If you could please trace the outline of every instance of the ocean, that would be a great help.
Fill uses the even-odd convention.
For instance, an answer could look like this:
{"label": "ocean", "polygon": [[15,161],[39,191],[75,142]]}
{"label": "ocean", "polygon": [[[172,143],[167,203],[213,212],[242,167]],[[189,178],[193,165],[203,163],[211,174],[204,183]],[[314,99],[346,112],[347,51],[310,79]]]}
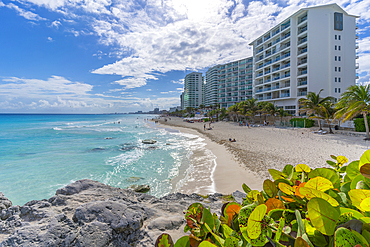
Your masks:
{"label": "ocean", "polygon": [[[181,186],[190,178],[195,162],[214,160],[215,156],[205,148],[204,139],[196,135],[187,134],[171,129],[159,128],[152,122],[146,120],[158,117],[154,115],[70,115],[0,114],[0,191],[16,205],[22,205],[31,200],[47,199],[54,195],[56,190],[80,179],[93,179],[114,187],[125,188],[134,184],[145,184],[151,187],[149,194],[160,197],[172,192],[181,190]],[[154,144],[145,144],[141,142],[146,138],[158,141]],[[202,158],[193,157],[193,153],[203,149]],[[205,162],[213,166],[214,162]]]}

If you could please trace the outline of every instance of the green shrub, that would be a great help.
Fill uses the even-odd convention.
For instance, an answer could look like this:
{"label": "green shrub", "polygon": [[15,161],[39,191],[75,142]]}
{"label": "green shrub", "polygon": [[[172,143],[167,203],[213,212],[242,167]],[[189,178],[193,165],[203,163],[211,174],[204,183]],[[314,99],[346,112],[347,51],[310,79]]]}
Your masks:
{"label": "green shrub", "polygon": [[[364,120],[363,118],[356,118],[355,120],[354,118],[355,130],[357,132],[366,132],[366,130]],[[370,128],[370,116],[367,116],[368,124]]]}
{"label": "green shrub", "polygon": [[252,190],[244,183],[242,187],[246,194],[242,204],[235,202],[226,202],[222,207],[220,216],[212,212],[200,203],[192,203],[184,213],[186,222],[184,232],[190,232],[190,235],[183,236],[174,243],[169,235],[165,233],[158,237],[155,246],[160,247],[198,246],[203,247],[220,247],[283,246],[306,247],[311,246],[364,247],[370,245],[370,149],[361,156],[360,160],[354,161],[347,165],[348,159],[343,156],[331,156],[332,160],[326,162],[333,168],[320,168],[312,169],[303,163],[296,166],[286,165],[282,171],[272,169],[268,170],[273,180],[267,179],[263,182],[263,191]]}
{"label": "green shrub", "polygon": [[209,118],[205,118],[204,117],[203,122],[207,122],[210,121]]}
{"label": "green shrub", "polygon": [[302,127],[308,128],[313,127],[315,123],[316,122],[312,119],[304,118],[293,118],[290,120],[290,124],[294,127],[299,127],[304,128]]}

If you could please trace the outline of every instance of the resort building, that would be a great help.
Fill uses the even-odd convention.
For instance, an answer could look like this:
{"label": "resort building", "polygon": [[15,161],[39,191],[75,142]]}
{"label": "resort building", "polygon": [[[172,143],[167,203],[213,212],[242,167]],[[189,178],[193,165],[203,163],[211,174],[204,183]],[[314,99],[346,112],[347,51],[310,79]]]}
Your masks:
{"label": "resort building", "polygon": [[193,72],[185,76],[184,84],[183,103],[182,107],[185,109],[188,107],[198,108],[203,102],[204,80],[204,78],[201,73],[195,72]]}
{"label": "resort building", "polygon": [[278,106],[282,107],[291,114],[298,114],[298,99],[306,96],[308,91],[317,93],[322,89],[321,97],[332,96],[337,99],[348,87],[355,84],[357,78],[356,73],[358,66],[356,52],[357,47],[356,22],[357,16],[348,14],[336,4],[331,4],[315,7],[303,8],[263,34],[250,43],[253,47],[253,97],[261,101],[275,102]]}
{"label": "resort building", "polygon": [[220,107],[227,108],[239,102],[247,99],[252,97],[253,71],[253,60],[252,56],[247,58],[221,65],[219,65],[209,68],[206,73],[205,94],[205,106],[220,104]]}

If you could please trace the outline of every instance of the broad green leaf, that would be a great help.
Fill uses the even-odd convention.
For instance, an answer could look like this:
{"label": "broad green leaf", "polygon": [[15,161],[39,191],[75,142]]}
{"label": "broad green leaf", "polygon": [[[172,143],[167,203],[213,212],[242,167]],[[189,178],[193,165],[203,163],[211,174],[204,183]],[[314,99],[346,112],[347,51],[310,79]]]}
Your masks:
{"label": "broad green leaf", "polygon": [[370,222],[370,217],[362,217],[358,219],[363,222],[364,223],[365,223],[369,224]]}
{"label": "broad green leaf", "polygon": [[359,165],[359,161],[354,161],[352,162],[348,165],[346,171],[347,175],[351,181],[352,180],[356,177],[356,176],[360,174]]}
{"label": "broad green leaf", "polygon": [[335,168],[337,167],[336,163],[332,161],[328,160],[327,159],[326,163]]}
{"label": "broad green leaf", "polygon": [[348,194],[348,193],[351,189],[350,188],[351,182],[347,182],[343,184],[342,185],[340,189],[340,191],[344,192],[344,193]]}
{"label": "broad green leaf", "polygon": [[353,189],[348,192],[348,194],[352,202],[352,206],[353,205],[362,211],[366,211],[360,207],[361,202],[365,199],[369,197],[370,197],[370,190],[357,189]]}
{"label": "broad green leaf", "polygon": [[[362,181],[364,182],[365,180],[364,176],[360,174],[358,174],[352,181],[350,185],[350,188],[353,189],[361,189],[360,186],[361,188],[361,183],[358,183]],[[366,189],[366,188],[367,187],[363,188]]]}
{"label": "broad green leaf", "polygon": [[303,219],[304,224],[306,233],[309,237],[309,238],[315,246],[327,246],[327,242],[325,236],[315,228],[312,225],[309,220],[305,219]]}
{"label": "broad green leaf", "polygon": [[288,180],[291,180],[293,176],[294,171],[294,167],[291,165],[289,164],[284,167],[282,172],[285,174]]}
{"label": "broad green leaf", "polygon": [[155,247],[174,247],[174,244],[172,239],[170,235],[166,233],[162,233],[157,239],[155,243]]}
{"label": "broad green leaf", "polygon": [[360,168],[360,173],[365,177],[370,179],[370,163],[367,163],[363,165]]}
{"label": "broad green leaf", "polygon": [[256,207],[251,214],[248,219],[247,227],[247,231],[249,238],[254,239],[258,238],[260,236],[261,232],[261,222],[265,215],[267,210],[267,206],[263,204]]}
{"label": "broad green leaf", "polygon": [[231,236],[231,237],[226,238],[225,241],[224,246],[227,247],[238,247],[238,242],[240,241],[236,238]]}
{"label": "broad green leaf", "polygon": [[190,245],[189,236],[184,236],[180,238],[179,238],[176,242],[174,246],[175,247],[190,247]]}
{"label": "broad green leaf", "polygon": [[285,183],[292,186],[294,184],[292,182],[286,179],[278,179],[274,181],[274,182],[277,187],[279,183]]}
{"label": "broad green leaf", "polygon": [[308,177],[310,178],[314,178],[319,176],[322,177],[323,177],[331,181],[334,187],[339,189],[340,185],[340,179],[337,173],[334,171],[328,168],[317,168],[309,173]]}
{"label": "broad green leaf", "polygon": [[352,213],[352,214],[355,219],[359,219],[365,216],[358,211],[348,208],[340,207],[339,210],[340,208],[340,213],[342,214],[346,213],[350,213],[348,212]]}
{"label": "broad green leaf", "polygon": [[339,209],[333,207],[330,203],[325,200],[321,198],[312,198],[307,205],[308,217],[315,228],[322,233],[329,236],[334,234],[335,229],[337,220],[339,219],[340,213]]}
{"label": "broad green leaf", "polygon": [[275,183],[268,179],[263,182],[263,189],[267,195],[271,198],[276,196],[278,191],[277,187],[276,187]]}
{"label": "broad green leaf", "polygon": [[244,183],[243,182],[242,188],[244,191],[244,192],[248,194],[251,190],[249,186],[248,186]]}
{"label": "broad green leaf", "polygon": [[334,188],[334,187],[331,181],[325,178],[321,177],[318,176],[318,177],[313,178],[308,181],[303,187],[310,188],[324,192],[330,189]]}
{"label": "broad green leaf", "polygon": [[221,226],[222,232],[224,236],[224,238],[226,238],[230,236],[233,231],[233,229],[232,229],[226,224],[222,224]]}
{"label": "broad green leaf", "polygon": [[361,157],[359,161],[359,168],[368,163],[370,163],[370,150],[368,150],[364,152]]}
{"label": "broad green leaf", "polygon": [[267,212],[268,214],[271,210],[276,209],[285,209],[285,206],[283,202],[275,198],[269,198],[265,203],[265,204],[267,207]]}
{"label": "broad green leaf", "polygon": [[298,172],[303,172],[301,171],[308,173],[311,171],[311,168],[304,164],[299,164],[295,167],[295,171]]}
{"label": "broad green leaf", "polygon": [[297,237],[294,243],[294,246],[305,247],[309,247],[309,245],[303,238],[299,236],[300,237]]}
{"label": "broad green leaf", "polygon": [[207,241],[202,241],[199,245],[198,247],[215,247],[216,246],[217,247],[217,245],[211,243]]}
{"label": "broad green leaf", "polygon": [[361,246],[366,246],[352,231],[346,228],[341,227],[337,229],[335,233],[335,246],[342,247],[353,247],[358,244],[363,245]]}
{"label": "broad green leaf", "polygon": [[213,232],[210,228],[206,222],[204,225],[207,229],[212,235],[216,240],[218,242],[220,242],[218,243],[222,245],[221,246],[224,244],[225,240],[220,237]]}
{"label": "broad green leaf", "polygon": [[275,169],[268,169],[268,170],[270,174],[274,180],[281,179],[285,179],[287,176],[283,173]]}
{"label": "broad green leaf", "polygon": [[203,212],[201,222],[203,223],[207,223],[210,228],[213,229],[215,225],[214,221],[213,216],[209,210],[204,207],[203,210]]}
{"label": "broad green leaf", "polygon": [[370,211],[370,197],[368,197],[361,201],[360,206],[360,208],[364,211]]}
{"label": "broad green leaf", "polygon": [[254,190],[250,191],[247,195],[247,197],[251,199],[253,201],[257,201],[257,197],[260,193],[261,192],[257,190]]}
{"label": "broad green leaf", "polygon": [[280,190],[284,193],[288,195],[294,195],[295,190],[294,189],[293,187],[287,184],[283,183],[279,183],[278,186]]}
{"label": "broad green leaf", "polygon": [[362,230],[362,234],[368,243],[370,244],[370,232],[364,229]]}
{"label": "broad green leaf", "polygon": [[299,237],[303,237],[302,236],[305,232],[305,230],[301,215],[299,210],[295,210],[295,213],[298,226],[297,236]]}
{"label": "broad green leaf", "polygon": [[299,192],[309,200],[310,200],[315,197],[324,199],[326,201],[332,205],[332,206],[337,207],[339,204],[334,198],[329,195],[325,193],[314,189],[303,187],[299,189]]}

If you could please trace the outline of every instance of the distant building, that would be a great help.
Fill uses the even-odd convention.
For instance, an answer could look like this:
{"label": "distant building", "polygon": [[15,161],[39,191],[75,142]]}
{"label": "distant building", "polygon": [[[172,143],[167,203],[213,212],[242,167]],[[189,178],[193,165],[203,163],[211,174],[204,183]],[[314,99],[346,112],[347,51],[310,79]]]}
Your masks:
{"label": "distant building", "polygon": [[297,114],[299,98],[305,97],[309,91],[317,93],[323,88],[322,97],[331,96],[338,98],[350,86],[355,84],[357,67],[356,60],[357,39],[356,30],[356,16],[349,14],[336,4],[330,4],[316,7],[303,8],[263,34],[249,44],[253,46],[254,68],[254,97],[261,101],[274,102],[292,114]]}
{"label": "distant building", "polygon": [[154,114],[159,114],[160,113],[159,108],[154,108],[154,112],[153,110]]}
{"label": "distant building", "polygon": [[185,92],[182,92],[180,96],[180,99],[181,105],[180,105],[182,110],[186,109],[184,107],[184,98]]}
{"label": "distant building", "polygon": [[170,112],[175,112],[176,110],[181,111],[182,110],[181,106],[176,106],[178,107],[171,107],[169,111]]}
{"label": "distant building", "polygon": [[201,73],[195,72],[193,72],[187,75],[186,76],[184,82],[184,93],[183,100],[184,104],[183,109],[187,109],[185,108],[190,107],[196,108],[203,104],[203,98],[204,82],[203,84],[204,79]]}

